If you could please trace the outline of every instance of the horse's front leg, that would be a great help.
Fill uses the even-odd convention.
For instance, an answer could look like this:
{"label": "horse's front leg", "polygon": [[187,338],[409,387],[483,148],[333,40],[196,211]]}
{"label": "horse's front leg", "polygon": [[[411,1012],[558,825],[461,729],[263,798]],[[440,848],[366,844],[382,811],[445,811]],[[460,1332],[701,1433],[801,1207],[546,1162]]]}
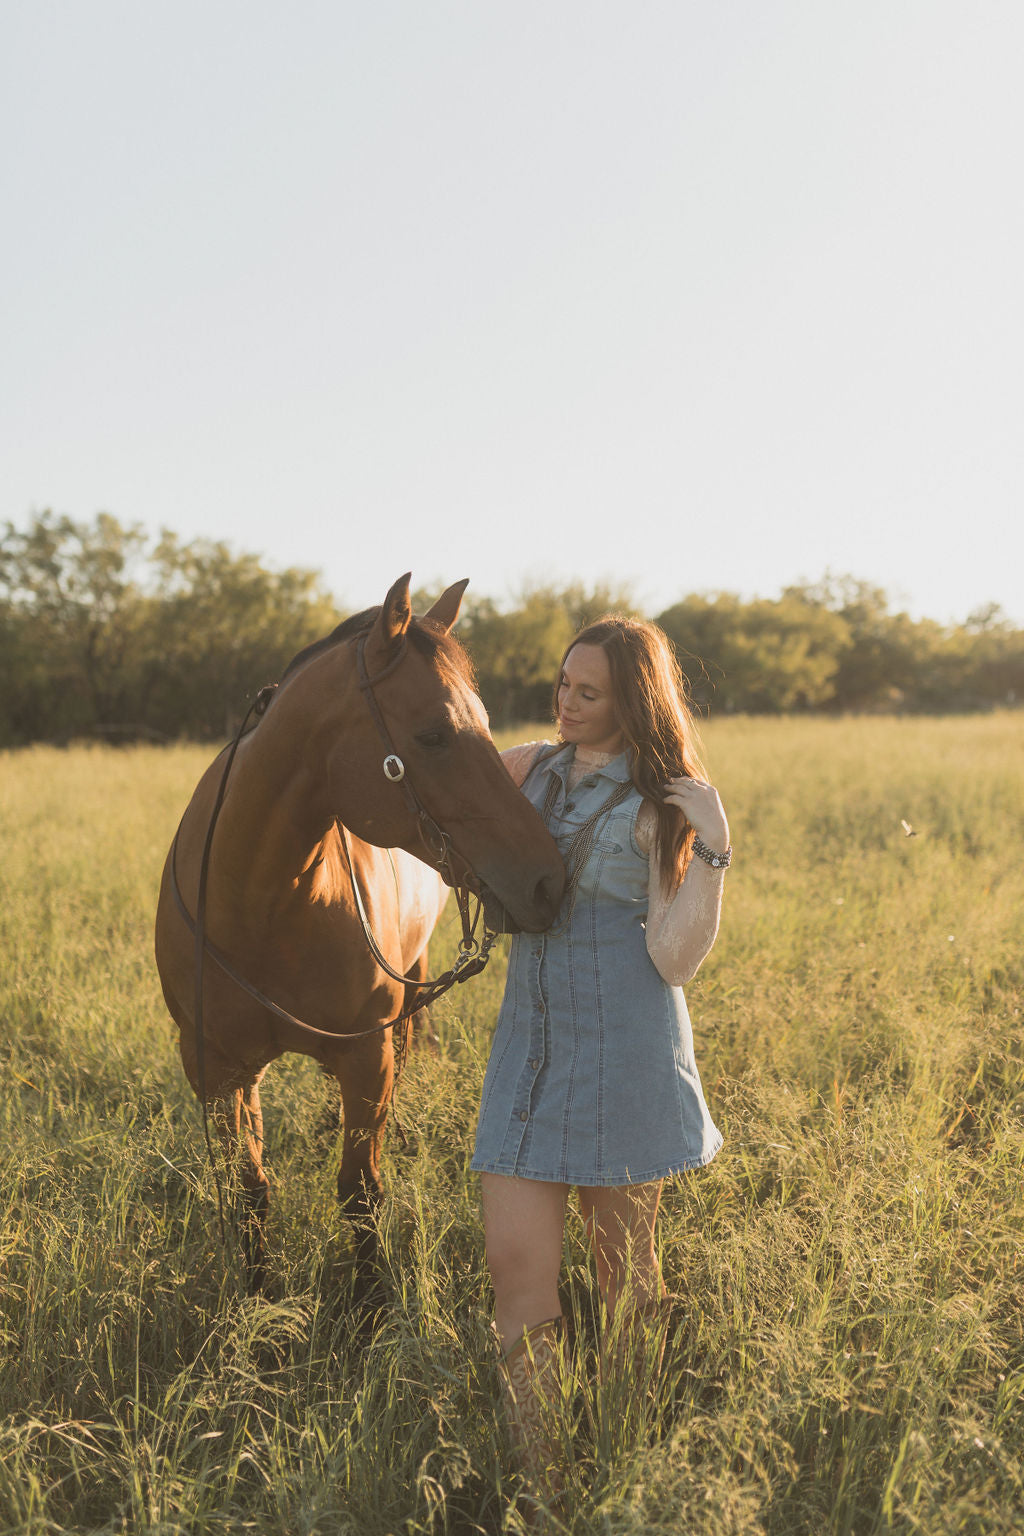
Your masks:
{"label": "horse's front leg", "polygon": [[263,1167],[263,1118],[258,1084],[264,1073],[264,1068],[256,1078],[235,1089],[218,1095],[208,1094],[208,1103],[211,1120],[217,1129],[230,1180],[237,1173],[247,1284],[251,1295],[266,1292],[268,1271],[265,1230],[269,1199],[269,1181]]}
{"label": "horse's front leg", "polygon": [[387,1028],[340,1058],[332,1068],[340,1086],[344,1120],[343,1150],[338,1176],[338,1195],[343,1217],[354,1222],[356,1245],[356,1278],[360,1289],[372,1286],[379,1276],[379,1247],[374,1217],[382,1197],[380,1161],[393,1083],[394,1063],[391,1030]]}
{"label": "horse's front leg", "polygon": [[264,1144],[262,1112],[259,1089],[262,1071],[255,1081],[239,1091],[237,1097],[236,1144],[239,1148],[244,1243],[248,1282],[251,1292],[261,1292],[266,1289],[267,1265],[265,1229],[269,1198],[269,1182],[264,1171],[262,1159]]}
{"label": "horse's front leg", "polygon": [[[238,1173],[248,1287],[251,1293],[265,1291],[267,1279],[267,1259],[265,1237],[269,1184],[263,1165],[263,1117],[258,1087],[267,1067],[241,1067],[222,1054],[214,1042],[206,1039],[204,1070],[207,1110],[221,1146],[229,1181]],[[181,1035],[181,1052],[186,1074],[196,1094],[200,1094],[194,1042],[187,1029]]]}

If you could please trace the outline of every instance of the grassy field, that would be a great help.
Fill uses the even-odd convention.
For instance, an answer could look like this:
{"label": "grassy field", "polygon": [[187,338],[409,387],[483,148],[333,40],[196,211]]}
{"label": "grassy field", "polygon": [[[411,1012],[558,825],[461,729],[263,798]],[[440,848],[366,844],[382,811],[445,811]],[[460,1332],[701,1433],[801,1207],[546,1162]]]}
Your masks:
{"label": "grassy field", "polygon": [[[1024,1530],[1023,1416],[1024,1000],[1024,713],[961,720],[724,721],[706,733],[709,761],[729,810],[736,850],[719,945],[688,992],[706,1094],[727,1141],[714,1165],[667,1190],[662,1230],[663,1266],[675,1303],[661,1389],[654,1407],[608,1403],[578,1379],[574,1532],[820,1536],[824,1533],[1009,1533]],[[500,1436],[475,1181],[466,1171],[488,1037],[500,993],[502,963],[437,1008],[440,1054],[412,1062],[399,1099],[410,1147],[392,1137],[382,1221],[388,1301],[370,1331],[347,1310],[351,1250],[332,1201],[336,1147],[322,1131],[328,1088],[311,1064],[295,1057],[271,1069],[265,1089],[273,1199],[274,1300],[245,1296],[236,1235],[222,1247],[198,1111],[183,1079],[151,958],[152,911],[162,858],[206,751],[78,748],[0,757],[0,1006],[0,1532],[357,1533],[370,1536],[518,1530]],[[577,1221],[568,1236],[566,1298],[585,1354],[592,1283]]]}

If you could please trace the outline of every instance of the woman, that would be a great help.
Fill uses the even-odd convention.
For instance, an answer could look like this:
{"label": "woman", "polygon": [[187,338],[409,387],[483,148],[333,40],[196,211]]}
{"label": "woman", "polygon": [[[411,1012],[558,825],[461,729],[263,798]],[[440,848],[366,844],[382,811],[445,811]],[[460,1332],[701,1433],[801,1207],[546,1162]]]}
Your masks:
{"label": "woman", "polygon": [[654,625],[611,616],[580,631],[564,656],[554,698],[561,745],[530,743],[505,753],[505,763],[555,835],[567,864],[567,892],[555,926],[543,935],[517,935],[512,944],[505,994],[489,1059],[472,1167],[481,1173],[487,1250],[513,1442],[533,1492],[549,1498],[559,1487],[547,1402],[558,1395],[562,1328],[558,1290],[568,1192],[575,1186],[595,1260],[606,1326],[622,1340],[643,1333],[639,1323],[660,1313],[665,1292],[653,1243],[663,1179],[709,1163],[723,1141],[704,1102],[682,985],[695,974],[717,934],[725,869],[731,858],[728,824],[718,793],[704,778],[678,668],[663,633]]}

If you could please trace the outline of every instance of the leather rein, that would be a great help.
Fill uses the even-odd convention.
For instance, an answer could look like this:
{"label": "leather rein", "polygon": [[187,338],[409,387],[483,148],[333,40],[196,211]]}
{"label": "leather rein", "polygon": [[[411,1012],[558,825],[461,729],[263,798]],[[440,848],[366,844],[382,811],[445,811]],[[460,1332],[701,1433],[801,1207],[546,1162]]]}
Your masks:
{"label": "leather rein", "polygon": [[[449,968],[433,980],[419,980],[395,969],[387,960],[373,932],[354,867],[347,829],[335,818],[351,882],[355,906],[366,944],[375,962],[390,978],[415,991],[414,1001],[394,1018],[363,1030],[344,1033],[318,1029],[293,1015],[245,978],[229,958],[206,937],[206,907],[208,878],[214,831],[221,812],[236,752],[253,715],[263,716],[278,686],[274,683],[261,688],[247,711],[228,752],[206,833],[200,869],[195,918],[189,913],[179,887],[176,862],[180,823],[172,845],[170,859],[171,887],[179,910],[195,940],[195,992],[194,1013],[197,1081],[204,1108],[204,1131],[212,1160],[206,1109],[204,1014],[204,963],[207,956],[249,996],[297,1030],[313,1039],[335,1043],[365,1038],[403,1023],[450,989],[480,973],[486,966],[498,935],[484,923],[482,941],[476,937],[483,904],[478,896],[471,916],[472,895],[467,885],[456,878],[450,839],[425,808],[407,776],[404,763],[397,753],[373,689],[396,669],[403,658],[407,642],[403,639],[395,656],[382,670],[370,678],[365,666],[365,634],[356,643],[357,680],[386,751],[381,770],[390,783],[400,786],[419,826],[420,834],[434,865],[455,892],[462,928],[458,957]],[[407,1030],[399,1048],[395,1079],[399,1074],[406,1054]]]}

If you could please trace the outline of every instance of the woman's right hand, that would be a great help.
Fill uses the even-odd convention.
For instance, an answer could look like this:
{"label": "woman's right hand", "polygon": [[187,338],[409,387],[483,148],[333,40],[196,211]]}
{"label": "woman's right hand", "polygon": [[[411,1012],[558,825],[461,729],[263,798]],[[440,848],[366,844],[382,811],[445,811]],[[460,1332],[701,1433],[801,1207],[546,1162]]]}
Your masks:
{"label": "woman's right hand", "polygon": [[724,852],[730,845],[728,820],[720,798],[714,786],[704,780],[687,776],[683,776],[669,781],[663,786],[665,802],[674,805],[681,810],[701,841],[715,852]]}

